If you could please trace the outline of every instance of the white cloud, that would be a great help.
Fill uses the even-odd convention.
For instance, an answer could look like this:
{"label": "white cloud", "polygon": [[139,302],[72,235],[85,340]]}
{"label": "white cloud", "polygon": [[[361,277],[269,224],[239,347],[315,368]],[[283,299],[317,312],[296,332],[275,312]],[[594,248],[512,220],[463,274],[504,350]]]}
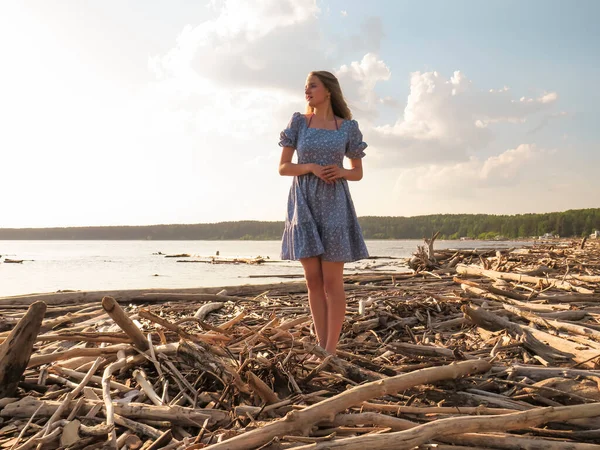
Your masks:
{"label": "white cloud", "polygon": [[369,113],[376,113],[375,109],[382,102],[374,90],[377,82],[389,80],[391,76],[391,71],[384,61],[378,58],[378,56],[372,53],[367,53],[360,62],[355,61],[348,65],[342,65],[335,73],[343,87],[345,96],[352,100],[352,109],[359,112],[364,117]]}
{"label": "white cloud", "polygon": [[196,26],[187,25],[177,38],[177,45],[165,55],[152,58],[151,66],[160,77],[169,76],[177,78],[184,82],[194,82],[197,77],[211,79],[216,85],[229,86],[280,88],[292,89],[296,86],[302,86],[305,74],[311,71],[330,66],[330,53],[333,47],[326,48],[318,24],[319,9],[315,0],[260,0],[249,2],[242,0],[224,0],[215,19],[206,21]]}
{"label": "white cloud", "polygon": [[347,11],[345,10],[341,10],[340,13],[342,17],[346,17],[347,15]]}
{"label": "white cloud", "polygon": [[426,165],[410,169],[403,169],[399,174],[396,188],[402,191],[439,192],[450,190],[455,194],[467,193],[474,189],[497,187],[505,185],[514,185],[518,180],[522,170],[547,152],[528,144],[522,144],[515,148],[507,150],[502,153],[483,160],[475,156],[471,157],[466,161],[444,165],[440,164]]}
{"label": "white cloud", "polygon": [[410,92],[403,115],[393,124],[378,127],[371,131],[371,143],[379,150],[386,165],[409,166],[432,162],[447,162],[464,160],[477,151],[484,149],[495,138],[489,125],[502,122],[513,123],[522,123],[528,116],[551,106],[557,98],[557,93],[548,93],[537,99],[525,98],[514,100],[508,88],[486,91],[478,89],[461,72],[457,71],[447,80],[436,72],[416,72],[411,75]]}

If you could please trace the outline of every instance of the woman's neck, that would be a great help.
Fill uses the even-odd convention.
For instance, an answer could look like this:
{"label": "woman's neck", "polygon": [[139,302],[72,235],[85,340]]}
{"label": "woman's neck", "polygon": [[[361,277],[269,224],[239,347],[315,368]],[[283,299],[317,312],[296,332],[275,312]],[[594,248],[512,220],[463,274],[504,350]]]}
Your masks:
{"label": "woman's neck", "polygon": [[314,107],[313,110],[313,114],[318,118],[324,121],[333,121],[335,118],[330,102],[327,103],[318,107]]}

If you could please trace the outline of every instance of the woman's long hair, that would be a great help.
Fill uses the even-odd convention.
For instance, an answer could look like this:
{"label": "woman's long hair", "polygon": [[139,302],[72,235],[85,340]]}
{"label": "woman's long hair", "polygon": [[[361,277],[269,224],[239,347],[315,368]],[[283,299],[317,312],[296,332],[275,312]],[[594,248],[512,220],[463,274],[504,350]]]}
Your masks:
{"label": "woman's long hair", "polygon": [[[333,114],[346,120],[352,119],[352,114],[347,104],[342,92],[338,79],[331,73],[327,71],[314,71],[309,74],[317,77],[323,84],[330,94],[330,98]],[[307,104],[306,114],[314,113],[314,108]]]}

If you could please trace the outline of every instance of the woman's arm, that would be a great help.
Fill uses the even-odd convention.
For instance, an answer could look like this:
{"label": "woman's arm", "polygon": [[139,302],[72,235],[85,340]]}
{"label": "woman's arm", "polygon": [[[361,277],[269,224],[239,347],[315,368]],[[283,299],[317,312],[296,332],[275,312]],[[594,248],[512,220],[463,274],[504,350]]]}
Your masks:
{"label": "woman's arm", "polygon": [[351,168],[349,169],[341,168],[335,165],[332,165],[324,167],[324,175],[326,180],[333,181],[337,179],[344,178],[349,181],[360,181],[363,176],[362,159],[350,159]]}
{"label": "woman's arm", "polygon": [[279,167],[279,174],[283,176],[298,176],[311,173],[328,183],[334,182],[326,178],[324,174],[325,167],[313,163],[307,164],[298,164],[292,163],[292,159],[294,151],[293,147],[284,147],[282,151]]}
{"label": "woman's arm", "polygon": [[293,147],[284,147],[282,151],[279,167],[279,174],[283,176],[297,176],[302,175],[313,172],[313,167],[316,164],[298,164],[292,163],[292,159],[294,151]]}
{"label": "woman's arm", "polygon": [[349,181],[360,181],[363,177],[363,172],[362,159],[350,159],[351,169],[345,169],[345,174],[344,178],[345,178]]}

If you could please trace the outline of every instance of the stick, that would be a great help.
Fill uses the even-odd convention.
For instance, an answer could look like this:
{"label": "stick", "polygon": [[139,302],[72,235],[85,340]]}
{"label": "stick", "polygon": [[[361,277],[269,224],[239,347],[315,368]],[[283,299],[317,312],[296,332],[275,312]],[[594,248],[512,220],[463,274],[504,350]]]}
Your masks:
{"label": "stick", "polygon": [[200,320],[204,320],[207,315],[211,312],[215,311],[223,307],[224,306],[224,302],[211,302],[213,303],[208,303],[200,307],[196,312],[193,317],[198,319]]}
{"label": "stick", "polygon": [[[109,381],[112,376],[113,372],[122,367],[126,363],[125,354],[120,354],[117,361],[108,365],[104,371],[102,379],[103,396],[106,412],[106,422],[107,426],[114,426],[115,421],[114,416],[114,407],[110,393],[110,385]],[[108,439],[115,449],[117,439],[114,427],[109,434]]]}

